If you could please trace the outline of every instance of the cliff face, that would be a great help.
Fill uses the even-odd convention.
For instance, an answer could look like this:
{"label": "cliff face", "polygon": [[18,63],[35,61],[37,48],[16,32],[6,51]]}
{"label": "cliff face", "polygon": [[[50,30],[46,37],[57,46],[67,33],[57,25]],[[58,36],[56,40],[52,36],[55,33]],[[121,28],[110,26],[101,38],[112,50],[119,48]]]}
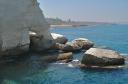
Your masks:
{"label": "cliff face", "polygon": [[27,51],[29,48],[30,40],[29,35],[29,31],[33,31],[37,33],[37,35],[41,35],[44,37],[41,40],[42,44],[43,43],[40,47],[44,49],[49,48],[51,44],[50,42],[52,39],[51,35],[50,34],[48,29],[49,27],[46,21],[45,20],[41,10],[40,11],[39,5],[36,0],[0,0],[0,49],[1,53],[5,51],[11,51],[10,53],[14,52],[13,51],[13,49],[18,50],[17,52],[23,51]]}

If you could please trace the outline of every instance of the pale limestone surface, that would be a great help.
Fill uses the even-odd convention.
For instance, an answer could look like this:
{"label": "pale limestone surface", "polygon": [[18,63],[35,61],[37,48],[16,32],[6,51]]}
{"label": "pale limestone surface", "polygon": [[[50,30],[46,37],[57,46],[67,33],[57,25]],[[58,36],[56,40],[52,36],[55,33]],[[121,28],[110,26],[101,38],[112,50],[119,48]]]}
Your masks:
{"label": "pale limestone surface", "polygon": [[56,43],[65,44],[68,40],[66,37],[60,34],[55,33],[51,33],[52,37],[55,42]]}
{"label": "pale limestone surface", "polygon": [[106,66],[119,65],[123,65],[125,63],[125,59],[117,52],[112,50],[105,49],[95,48],[91,48],[85,52],[82,59],[81,63],[86,65],[93,66]]}
{"label": "pale limestone surface", "polygon": [[72,44],[73,44],[78,46],[85,50],[87,50],[94,46],[94,43],[91,41],[85,38],[78,38],[74,40],[73,39]]}
{"label": "pale limestone surface", "polygon": [[29,35],[29,31],[33,31],[37,33],[37,35],[41,35],[43,36],[42,43],[43,43],[41,47],[45,49],[46,48],[50,47],[51,43],[48,41],[52,40],[51,34],[49,32],[49,26],[45,20],[41,10],[39,7],[39,3],[35,0],[0,0],[0,51],[4,51],[19,47],[25,46],[27,46],[21,49],[25,50],[23,49],[25,48],[26,52],[29,48],[30,40]]}
{"label": "pale limestone surface", "polygon": [[104,49],[96,48],[91,48],[85,52],[87,54],[99,57],[100,58],[104,57],[111,58],[116,58],[120,57],[120,54],[118,52],[111,50]]}

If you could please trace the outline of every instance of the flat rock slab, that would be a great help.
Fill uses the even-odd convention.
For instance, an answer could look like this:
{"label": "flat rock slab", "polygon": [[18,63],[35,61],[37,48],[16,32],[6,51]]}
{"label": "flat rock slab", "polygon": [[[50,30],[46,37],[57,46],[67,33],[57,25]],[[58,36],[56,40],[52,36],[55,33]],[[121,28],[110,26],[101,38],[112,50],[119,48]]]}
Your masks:
{"label": "flat rock slab", "polygon": [[71,61],[73,58],[73,53],[71,52],[67,53],[60,53],[52,55],[49,55],[43,56],[39,59],[42,60],[44,62],[48,62],[49,63],[59,61],[64,61],[62,62],[66,61],[64,62]]}
{"label": "flat rock slab", "polygon": [[120,55],[118,52],[111,50],[96,48],[92,48],[90,49],[84,53],[84,55],[82,59],[81,63],[86,65],[93,66],[93,65],[96,66],[94,65],[99,66],[104,66],[117,65],[121,65],[125,63],[125,59],[121,56]]}

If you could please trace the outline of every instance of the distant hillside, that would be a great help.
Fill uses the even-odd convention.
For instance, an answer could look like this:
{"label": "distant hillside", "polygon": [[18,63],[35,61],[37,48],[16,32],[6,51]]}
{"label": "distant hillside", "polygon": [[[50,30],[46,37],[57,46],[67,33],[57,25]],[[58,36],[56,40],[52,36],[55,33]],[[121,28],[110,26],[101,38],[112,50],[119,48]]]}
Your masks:
{"label": "distant hillside", "polygon": [[46,18],[46,21],[51,25],[59,25],[66,24],[66,22],[58,18]]}
{"label": "distant hillside", "polygon": [[70,19],[66,21],[64,21],[58,18],[46,18],[46,20],[50,25],[54,27],[67,26],[75,26],[73,27],[82,26],[86,26],[95,25],[104,24],[108,24],[110,23],[98,22],[92,22],[78,21],[71,21]]}

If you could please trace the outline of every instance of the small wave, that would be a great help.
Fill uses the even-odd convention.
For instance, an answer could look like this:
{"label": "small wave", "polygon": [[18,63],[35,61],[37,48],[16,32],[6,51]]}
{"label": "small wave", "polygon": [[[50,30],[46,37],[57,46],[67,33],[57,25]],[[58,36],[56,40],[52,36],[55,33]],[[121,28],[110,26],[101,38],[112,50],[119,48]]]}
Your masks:
{"label": "small wave", "polygon": [[119,68],[123,68],[125,66],[116,66]]}
{"label": "small wave", "polygon": [[74,68],[73,64],[68,64],[68,67]]}
{"label": "small wave", "polygon": [[66,65],[68,67],[73,68],[77,66],[78,63],[79,65],[80,61],[77,59],[76,59],[72,60],[72,61],[68,63],[60,62],[53,63],[53,64],[58,65]]}
{"label": "small wave", "polygon": [[80,62],[78,61],[80,60],[77,59],[73,60],[73,62]]}
{"label": "small wave", "polygon": [[68,63],[53,63],[56,64],[63,65]]}
{"label": "small wave", "polygon": [[72,65],[74,64],[69,63],[55,63],[53,64],[62,65],[66,65],[68,67],[73,68],[76,67]]}
{"label": "small wave", "polygon": [[103,45],[96,45],[93,47],[97,48],[106,49],[112,49],[110,47]]}
{"label": "small wave", "polygon": [[125,64],[128,64],[128,61],[125,61]]}
{"label": "small wave", "polygon": [[128,56],[128,54],[126,53],[121,53],[120,55],[124,56]]}

